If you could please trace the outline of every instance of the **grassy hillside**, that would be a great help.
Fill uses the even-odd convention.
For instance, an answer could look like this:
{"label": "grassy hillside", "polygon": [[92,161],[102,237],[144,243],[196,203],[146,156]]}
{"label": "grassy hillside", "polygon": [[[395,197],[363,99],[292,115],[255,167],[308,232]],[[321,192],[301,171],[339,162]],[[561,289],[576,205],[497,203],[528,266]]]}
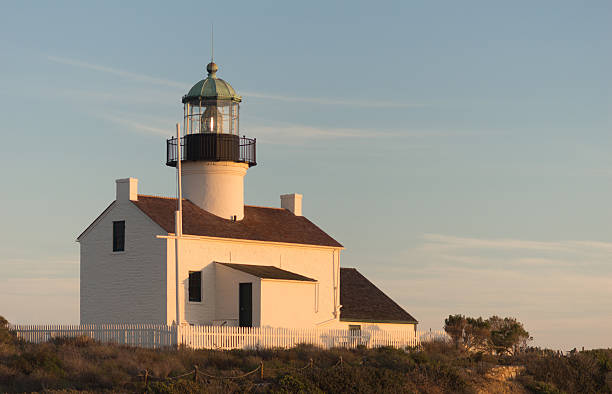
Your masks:
{"label": "grassy hillside", "polygon": [[[517,356],[496,357],[480,354],[469,354],[442,343],[432,343],[419,350],[367,349],[322,351],[305,346],[289,350],[235,351],[192,350],[188,349],[152,350],[97,343],[86,338],[72,339],[59,339],[43,344],[31,344],[17,341],[5,331],[0,330],[0,392],[27,392],[48,391],[187,393],[264,392],[292,393],[297,392],[363,392],[424,392],[428,393],[519,392],[555,393],[562,392],[611,392],[612,350],[577,352],[566,357],[535,349]],[[263,362],[263,379],[260,371]]]}

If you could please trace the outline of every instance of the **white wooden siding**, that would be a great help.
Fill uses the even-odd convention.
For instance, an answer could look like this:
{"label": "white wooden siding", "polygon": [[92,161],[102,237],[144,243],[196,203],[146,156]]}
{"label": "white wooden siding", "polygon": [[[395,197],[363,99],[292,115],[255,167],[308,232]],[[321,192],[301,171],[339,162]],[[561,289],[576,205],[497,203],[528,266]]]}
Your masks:
{"label": "white wooden siding", "polygon": [[[117,200],[80,239],[80,320],[81,324],[94,323],[167,323],[166,302],[166,241],[155,237],[166,232],[128,200]],[[112,252],[112,221],[125,220],[125,252]]]}
{"label": "white wooden siding", "polygon": [[[181,239],[179,252],[180,274],[180,304],[185,305],[184,318],[187,323],[199,325],[210,325],[219,320],[227,318],[225,310],[217,311],[217,307],[224,304],[225,300],[216,301],[220,295],[216,287],[220,280],[216,278],[220,271],[215,269],[215,262],[262,265],[273,266],[317,280],[319,284],[319,307],[317,312],[310,314],[308,326],[314,327],[319,323],[334,319],[334,302],[338,302],[339,286],[334,289],[333,280],[338,277],[339,252],[337,248],[310,247],[301,245],[296,246],[262,242],[253,242],[237,240],[211,239],[202,238],[198,239]],[[167,300],[168,323],[172,323],[176,315],[174,294],[175,272],[175,239],[167,239],[167,292],[169,296]],[[203,303],[186,303],[188,272],[202,270]],[[283,321],[279,318],[273,318],[274,326],[292,327],[294,324],[289,317]],[[310,311],[314,302],[312,295],[308,295],[308,307]]]}

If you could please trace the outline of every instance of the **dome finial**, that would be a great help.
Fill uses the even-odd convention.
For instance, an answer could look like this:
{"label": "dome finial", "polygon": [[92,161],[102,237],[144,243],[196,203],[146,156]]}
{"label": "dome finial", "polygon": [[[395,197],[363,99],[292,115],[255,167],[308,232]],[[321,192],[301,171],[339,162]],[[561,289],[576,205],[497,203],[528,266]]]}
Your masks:
{"label": "dome finial", "polygon": [[206,69],[209,75],[209,77],[216,78],[216,73],[218,70],[218,66],[212,61],[207,65]]}

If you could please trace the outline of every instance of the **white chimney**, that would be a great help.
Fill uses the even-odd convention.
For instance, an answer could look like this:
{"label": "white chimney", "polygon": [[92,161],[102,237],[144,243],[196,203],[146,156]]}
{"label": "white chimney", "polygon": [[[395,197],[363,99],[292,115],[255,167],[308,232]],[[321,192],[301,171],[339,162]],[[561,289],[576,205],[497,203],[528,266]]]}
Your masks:
{"label": "white chimney", "polygon": [[295,193],[291,194],[280,195],[281,201],[281,207],[290,211],[297,216],[302,216],[302,201],[303,195]]}
{"label": "white chimney", "polygon": [[134,201],[138,201],[138,178],[131,178],[117,179],[116,182],[116,201],[127,201],[129,200]]}

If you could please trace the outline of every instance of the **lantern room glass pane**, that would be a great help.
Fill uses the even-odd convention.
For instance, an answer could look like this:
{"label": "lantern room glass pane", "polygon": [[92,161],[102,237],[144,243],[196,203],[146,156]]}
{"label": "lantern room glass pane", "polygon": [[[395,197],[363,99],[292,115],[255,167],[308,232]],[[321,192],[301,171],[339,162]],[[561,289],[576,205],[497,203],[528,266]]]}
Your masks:
{"label": "lantern room glass pane", "polygon": [[212,100],[205,103],[185,103],[185,134],[204,133],[221,133],[239,135],[238,123],[239,117],[239,104],[230,101],[222,100]]}

